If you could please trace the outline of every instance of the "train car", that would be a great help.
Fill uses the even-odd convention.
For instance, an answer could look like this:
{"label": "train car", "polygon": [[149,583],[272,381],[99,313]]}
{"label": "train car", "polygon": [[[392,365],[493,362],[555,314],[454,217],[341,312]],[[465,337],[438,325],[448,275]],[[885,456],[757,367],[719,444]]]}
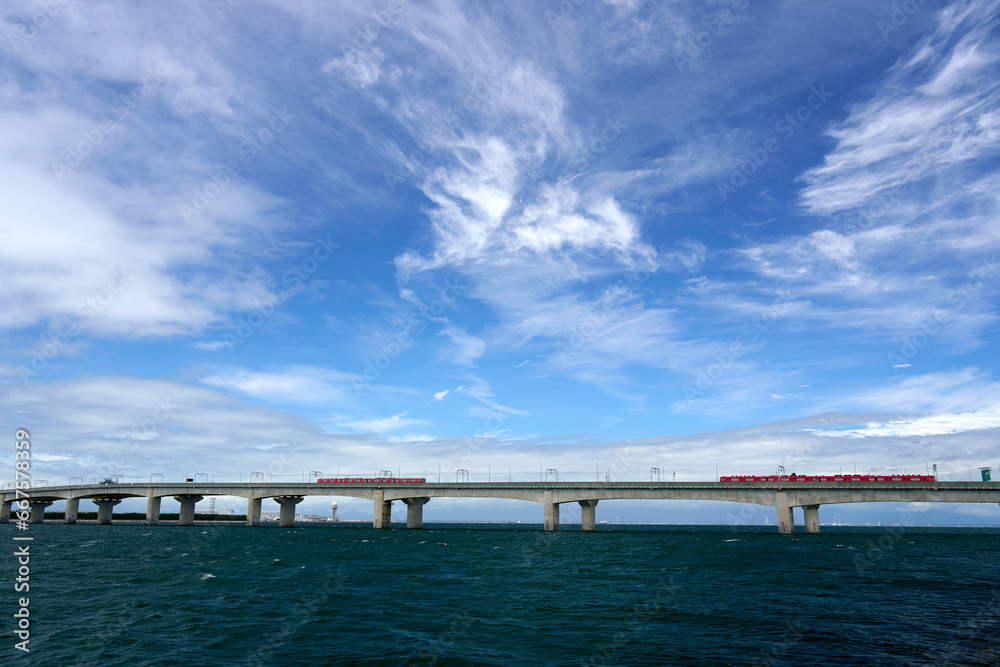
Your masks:
{"label": "train car", "polygon": [[374,478],[350,477],[352,478],[320,478],[315,481],[319,483],[329,484],[344,483],[386,484],[422,484],[426,482],[425,478],[398,478],[394,477]]}
{"label": "train car", "polygon": [[842,482],[846,483],[855,482],[871,482],[894,483],[932,482],[936,481],[934,475],[909,475],[905,474],[875,475],[852,475],[848,474],[826,475],[796,475],[742,476],[720,476],[719,481],[723,483],[783,482],[831,482],[835,483]]}

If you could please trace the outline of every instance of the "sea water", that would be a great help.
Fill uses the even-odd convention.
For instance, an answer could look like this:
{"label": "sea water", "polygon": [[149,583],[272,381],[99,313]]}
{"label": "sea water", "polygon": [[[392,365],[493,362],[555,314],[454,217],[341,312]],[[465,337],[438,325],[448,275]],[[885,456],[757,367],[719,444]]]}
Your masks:
{"label": "sea water", "polygon": [[[317,524],[288,528],[209,524],[188,526],[125,524],[33,525],[21,532],[13,524],[0,526],[8,593],[0,597],[7,628],[0,651],[0,664],[53,665],[842,665],[1000,665],[1000,529],[883,527],[823,527],[820,535],[779,536],[773,527],[673,526],[601,526],[591,534],[571,529],[548,533],[527,524],[428,524],[421,530],[377,530],[357,524]],[[15,593],[14,536],[31,535],[30,593]],[[13,610],[20,596],[30,596],[30,654],[15,650]]]}

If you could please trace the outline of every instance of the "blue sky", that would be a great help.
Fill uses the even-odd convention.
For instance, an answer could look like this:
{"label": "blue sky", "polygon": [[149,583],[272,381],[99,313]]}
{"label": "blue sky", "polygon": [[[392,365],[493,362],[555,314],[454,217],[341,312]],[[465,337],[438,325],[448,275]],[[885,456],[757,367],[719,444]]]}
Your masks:
{"label": "blue sky", "polygon": [[[918,470],[936,462],[945,479],[966,480],[979,466],[1000,466],[1000,385],[996,377],[1000,165],[999,2],[640,2],[636,0],[517,3],[181,3],[159,8],[54,1],[6,3],[0,76],[0,180],[5,205],[0,223],[0,406],[9,428],[32,428],[36,478],[212,474],[221,480],[258,470],[291,482],[306,472],[424,474],[537,479],[539,467],[559,469],[560,479],[646,479],[655,464],[682,480],[706,480],[719,473],[767,473],[782,463],[798,472]],[[930,508],[959,522],[1000,522],[997,507]]]}

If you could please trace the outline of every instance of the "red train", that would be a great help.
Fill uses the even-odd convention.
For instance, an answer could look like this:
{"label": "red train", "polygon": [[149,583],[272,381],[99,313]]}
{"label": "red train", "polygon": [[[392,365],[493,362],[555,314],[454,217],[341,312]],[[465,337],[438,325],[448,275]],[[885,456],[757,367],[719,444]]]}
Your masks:
{"label": "red train", "polygon": [[425,478],[408,478],[383,477],[379,478],[324,478],[316,479],[317,483],[355,483],[378,484],[401,484],[426,483]]}
{"label": "red train", "polygon": [[749,476],[720,476],[719,481],[724,483],[743,482],[887,482],[891,483],[912,482],[934,482],[936,478],[932,475],[901,475],[897,474],[883,475],[821,475],[817,476],[809,475],[796,475]]}

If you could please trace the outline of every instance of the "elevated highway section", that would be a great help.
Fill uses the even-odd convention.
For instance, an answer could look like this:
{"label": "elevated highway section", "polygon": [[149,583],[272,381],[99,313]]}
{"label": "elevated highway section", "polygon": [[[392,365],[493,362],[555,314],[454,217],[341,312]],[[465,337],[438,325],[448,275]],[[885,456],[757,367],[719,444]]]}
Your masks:
{"label": "elevated highway section", "polygon": [[260,526],[261,500],[272,497],[280,506],[279,525],[293,526],[295,506],[307,496],[340,496],[367,499],[373,503],[375,528],[390,528],[392,502],[401,501],[407,508],[407,528],[420,528],[422,523],[423,506],[433,498],[499,498],[541,503],[545,530],[559,530],[560,505],[577,502],[581,507],[583,531],[596,529],[596,507],[601,500],[662,500],[673,499],[734,502],[776,507],[778,532],[785,534],[794,532],[793,507],[803,507],[806,532],[819,532],[818,512],[820,505],[863,502],[931,502],[1000,503],[1000,482],[881,483],[877,482],[846,483],[760,482],[736,483],[701,482],[515,482],[467,483],[243,483],[136,483],[47,486],[21,490],[5,489],[0,493],[0,523],[9,522],[12,509],[35,524],[44,520],[44,510],[56,501],[66,501],[64,523],[76,523],[81,499],[93,502],[98,508],[98,523],[111,524],[114,507],[127,497],[147,499],[146,524],[158,525],[162,498],[173,498],[180,503],[179,525],[193,525],[196,503],[209,496],[231,496],[247,498],[247,526]]}

